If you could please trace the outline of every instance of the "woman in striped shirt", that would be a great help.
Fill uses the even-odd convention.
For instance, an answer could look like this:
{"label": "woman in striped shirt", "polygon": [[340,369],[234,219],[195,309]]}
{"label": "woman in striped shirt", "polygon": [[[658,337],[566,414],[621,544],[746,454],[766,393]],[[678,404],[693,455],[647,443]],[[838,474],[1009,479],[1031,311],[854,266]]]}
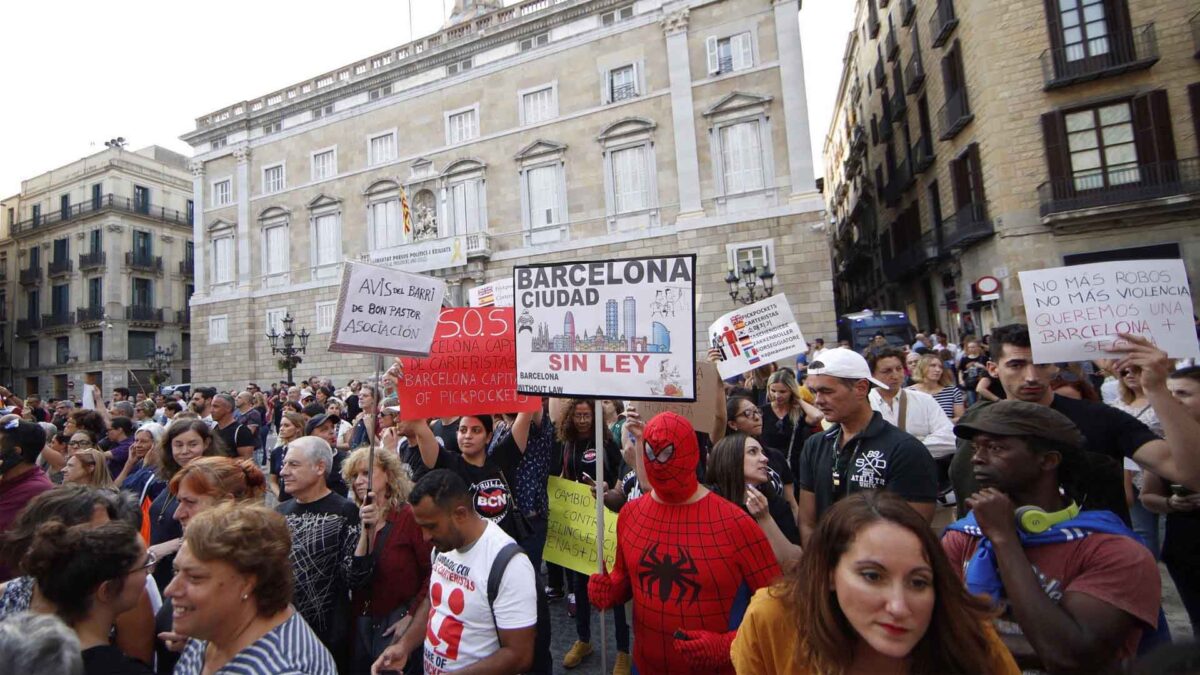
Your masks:
{"label": "woman in striped shirt", "polygon": [[949,419],[953,422],[957,422],[965,410],[964,396],[962,390],[953,384],[953,379],[938,356],[931,354],[924,354],[917,363],[912,374],[914,382],[909,388],[933,396]]}
{"label": "woman in striped shirt", "polygon": [[192,637],[173,672],[177,675],[225,674],[252,675],[337,675],[332,656],[292,606],[292,568],[288,558],[291,550],[290,534],[283,516],[261,505],[225,503],[192,517],[185,531],[184,540],[175,561],[176,575],[165,591],[173,602],[174,632]]}

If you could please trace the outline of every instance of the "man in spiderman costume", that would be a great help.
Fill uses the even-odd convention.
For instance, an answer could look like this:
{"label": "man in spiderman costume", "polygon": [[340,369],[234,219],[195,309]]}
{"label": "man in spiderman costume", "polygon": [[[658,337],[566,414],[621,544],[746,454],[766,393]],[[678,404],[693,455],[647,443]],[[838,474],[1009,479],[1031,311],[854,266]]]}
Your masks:
{"label": "man in spiderman costume", "polygon": [[591,576],[588,589],[592,604],[603,610],[633,599],[634,644],[633,657],[639,673],[656,674],[708,672],[733,673],[729,650],[737,631],[731,629],[731,609],[743,583],[751,594],[780,575],[780,567],[762,530],[745,511],[698,484],[696,470],[700,456],[694,427],[681,415],[665,412],[654,417],[645,427],[638,454],[653,493],[625,504],[618,521],[616,559],[611,572]]}

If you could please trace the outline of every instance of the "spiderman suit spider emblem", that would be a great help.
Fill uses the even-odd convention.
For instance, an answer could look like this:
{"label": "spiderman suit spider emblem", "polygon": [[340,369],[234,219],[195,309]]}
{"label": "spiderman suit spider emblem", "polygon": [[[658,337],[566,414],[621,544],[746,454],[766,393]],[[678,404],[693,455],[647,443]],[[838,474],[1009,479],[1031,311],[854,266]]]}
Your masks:
{"label": "spiderman suit spider emblem", "polygon": [[593,605],[604,610],[633,599],[634,634],[633,656],[639,672],[669,675],[700,672],[733,673],[729,649],[736,632],[730,629],[730,614],[740,587],[748,587],[750,593],[770,583],[781,571],[760,527],[740,508],[699,485],[696,476],[700,448],[692,425],[683,417],[667,411],[656,416],[646,425],[641,459],[653,493],[627,503],[617,524],[617,552],[612,571],[591,576],[588,589]]}

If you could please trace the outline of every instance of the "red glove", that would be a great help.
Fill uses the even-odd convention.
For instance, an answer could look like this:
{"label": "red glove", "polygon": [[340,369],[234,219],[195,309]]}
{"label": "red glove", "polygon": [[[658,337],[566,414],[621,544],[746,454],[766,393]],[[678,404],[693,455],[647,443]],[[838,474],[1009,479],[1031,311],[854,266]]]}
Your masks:
{"label": "red glove", "polygon": [[619,578],[611,573],[590,575],[588,585],[588,597],[591,605],[602,611],[626,603],[632,596],[632,590],[626,578]]}
{"label": "red glove", "polygon": [[737,631],[721,633],[700,630],[687,632],[678,630],[674,639],[674,647],[684,658],[692,668],[698,671],[710,670],[715,671],[731,668],[731,646]]}

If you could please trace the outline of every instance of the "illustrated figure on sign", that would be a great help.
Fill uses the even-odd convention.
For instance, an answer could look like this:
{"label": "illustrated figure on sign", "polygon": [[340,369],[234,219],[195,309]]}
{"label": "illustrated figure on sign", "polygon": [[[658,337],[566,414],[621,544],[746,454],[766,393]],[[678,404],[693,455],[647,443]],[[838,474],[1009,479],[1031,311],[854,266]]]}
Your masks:
{"label": "illustrated figure on sign", "polygon": [[721,337],[728,346],[733,358],[735,358],[741,355],[738,338],[735,332],[727,325],[721,334]]}

